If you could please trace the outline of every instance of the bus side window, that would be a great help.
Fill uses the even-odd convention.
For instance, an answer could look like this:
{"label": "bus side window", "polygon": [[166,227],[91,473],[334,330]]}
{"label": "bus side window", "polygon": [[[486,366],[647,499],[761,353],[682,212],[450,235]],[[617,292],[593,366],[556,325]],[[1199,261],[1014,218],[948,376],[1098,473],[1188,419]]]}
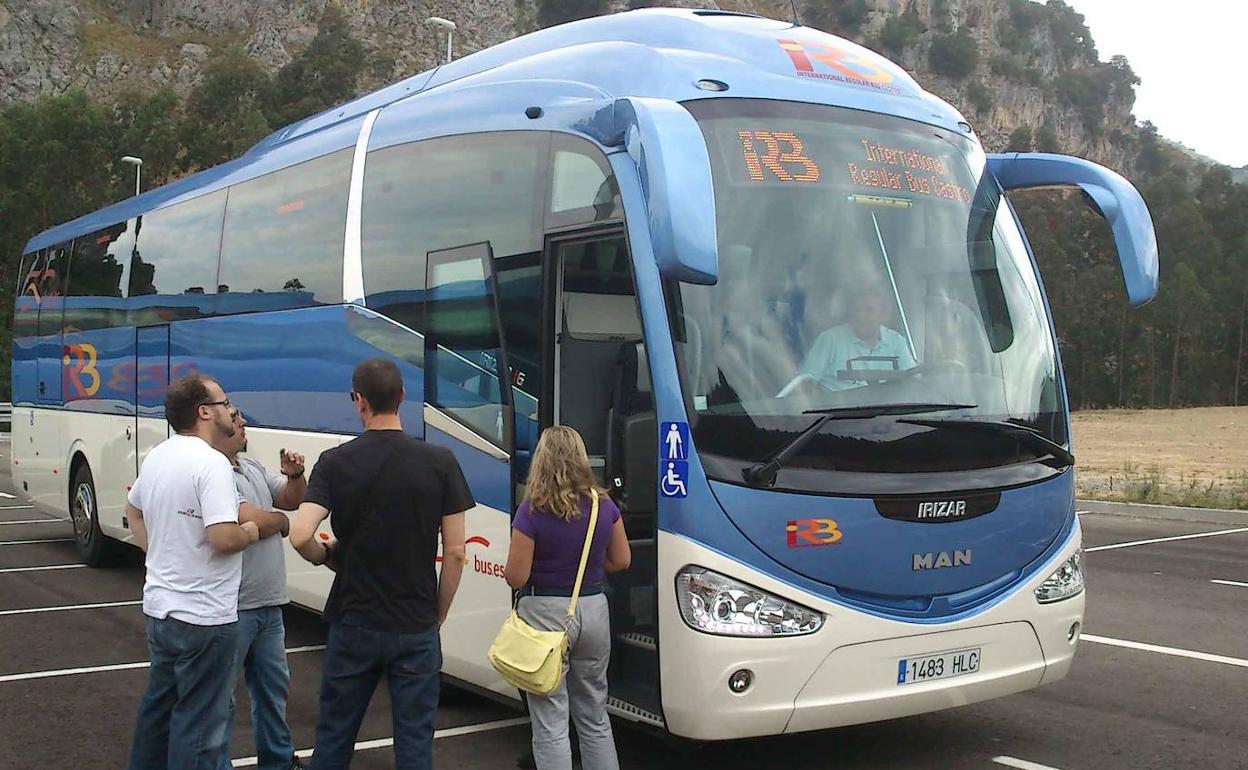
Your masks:
{"label": "bus side window", "polygon": [[131,265],[128,283],[126,326],[158,325],[174,321],[211,315],[217,287],[218,257],[227,191],[221,190],[144,215],[136,221],[136,241],[130,252]]}
{"label": "bus side window", "polygon": [[618,185],[604,155],[591,142],[578,137],[556,134],[552,142],[550,166],[551,176],[550,193],[546,218],[547,230],[570,225],[595,223],[623,218]]}
{"label": "bus side window", "polygon": [[231,187],[226,205],[220,260],[217,313],[276,310],[324,304],[336,304],[342,301],[343,252],[352,151],[347,148]]}
{"label": "bus side window", "polygon": [[39,281],[47,256],[46,249],[23,256],[21,269],[19,273],[19,281],[13,328],[13,336],[17,338],[32,337],[36,335],[40,294],[39,289]]}
{"label": "bus side window", "polygon": [[42,336],[61,333],[61,329],[64,306],[63,298],[71,248],[72,243],[67,243],[49,249],[47,261],[37,280],[40,303],[37,335]]}
{"label": "bus side window", "polygon": [[125,325],[120,311],[125,269],[129,265],[127,243],[133,239],[132,223],[123,223],[76,239],[71,265],[63,323],[65,332],[75,332],[106,328],[116,325]]}
{"label": "bus side window", "polygon": [[545,167],[550,135],[534,132],[508,132],[437,138],[380,149],[369,153],[365,172],[362,207],[362,263],[366,305],[416,331],[423,332],[427,254],[468,244],[489,242],[495,260],[503,265],[532,260],[535,265],[541,251],[542,203],[545,197]]}

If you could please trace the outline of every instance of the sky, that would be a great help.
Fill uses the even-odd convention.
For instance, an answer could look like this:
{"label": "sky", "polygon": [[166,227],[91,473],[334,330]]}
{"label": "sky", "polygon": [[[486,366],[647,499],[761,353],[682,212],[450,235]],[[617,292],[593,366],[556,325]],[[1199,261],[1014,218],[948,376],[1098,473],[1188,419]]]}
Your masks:
{"label": "sky", "polygon": [[1177,3],[1160,0],[1065,0],[1084,15],[1102,61],[1116,54],[1124,54],[1143,83],[1136,88],[1135,114],[1138,121],[1152,120],[1161,134],[1219,162],[1236,167],[1248,165],[1248,69],[1248,3],[1243,0],[1183,0]]}

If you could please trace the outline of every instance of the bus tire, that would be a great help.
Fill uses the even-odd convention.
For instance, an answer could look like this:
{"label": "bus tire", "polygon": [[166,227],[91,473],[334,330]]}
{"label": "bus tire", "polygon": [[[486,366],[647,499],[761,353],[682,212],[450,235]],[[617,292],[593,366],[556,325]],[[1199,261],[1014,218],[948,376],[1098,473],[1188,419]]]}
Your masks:
{"label": "bus tire", "polygon": [[82,462],[76,469],[70,486],[69,499],[69,508],[74,534],[74,542],[80,557],[88,566],[97,567],[106,566],[113,561],[117,550],[114,543],[102,533],[99,526],[98,515],[98,501],[90,468],[86,462]]}

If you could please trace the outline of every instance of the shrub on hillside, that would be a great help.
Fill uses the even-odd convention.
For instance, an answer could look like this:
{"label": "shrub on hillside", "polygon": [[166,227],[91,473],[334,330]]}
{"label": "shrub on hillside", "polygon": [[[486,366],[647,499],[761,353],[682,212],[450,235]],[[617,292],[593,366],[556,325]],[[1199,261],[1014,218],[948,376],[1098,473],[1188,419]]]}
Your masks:
{"label": "shrub on hillside", "polygon": [[985,114],[991,109],[993,102],[993,89],[988,85],[977,81],[969,84],[967,91],[968,100],[978,113]]}
{"label": "shrub on hillside", "polygon": [[912,45],[925,30],[924,26],[915,9],[911,7],[901,14],[887,19],[880,32],[879,39],[881,47],[896,54],[904,53],[905,49]]}
{"label": "shrub on hillside", "polygon": [[860,32],[869,15],[869,10],[865,0],[841,0],[832,4],[824,0],[818,0],[808,3],[802,17],[803,22],[809,26],[842,36],[855,36]]}
{"label": "shrub on hillside", "polygon": [[1030,127],[1026,126],[1018,126],[1010,135],[1005,151],[1008,152],[1030,152],[1032,149],[1033,133]]}
{"label": "shrub on hillside", "polygon": [[964,79],[975,71],[979,60],[979,52],[975,41],[964,28],[953,34],[939,34],[933,38],[929,51],[929,63],[934,72],[956,79]]}

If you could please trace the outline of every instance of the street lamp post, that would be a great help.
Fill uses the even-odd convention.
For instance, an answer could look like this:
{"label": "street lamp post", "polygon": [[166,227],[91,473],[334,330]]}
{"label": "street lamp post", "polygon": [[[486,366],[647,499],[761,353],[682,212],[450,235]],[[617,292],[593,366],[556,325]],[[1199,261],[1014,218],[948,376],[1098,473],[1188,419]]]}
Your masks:
{"label": "street lamp post", "polygon": [[141,185],[141,167],[143,163],[142,158],[127,155],[121,158],[121,162],[136,166],[136,173],[135,194],[137,197],[140,193]]}
{"label": "street lamp post", "polygon": [[430,17],[425,20],[426,24],[443,29],[447,31],[447,48],[445,62],[448,63],[452,60],[452,45],[454,32],[457,28],[456,24],[452,21],[439,17]]}

